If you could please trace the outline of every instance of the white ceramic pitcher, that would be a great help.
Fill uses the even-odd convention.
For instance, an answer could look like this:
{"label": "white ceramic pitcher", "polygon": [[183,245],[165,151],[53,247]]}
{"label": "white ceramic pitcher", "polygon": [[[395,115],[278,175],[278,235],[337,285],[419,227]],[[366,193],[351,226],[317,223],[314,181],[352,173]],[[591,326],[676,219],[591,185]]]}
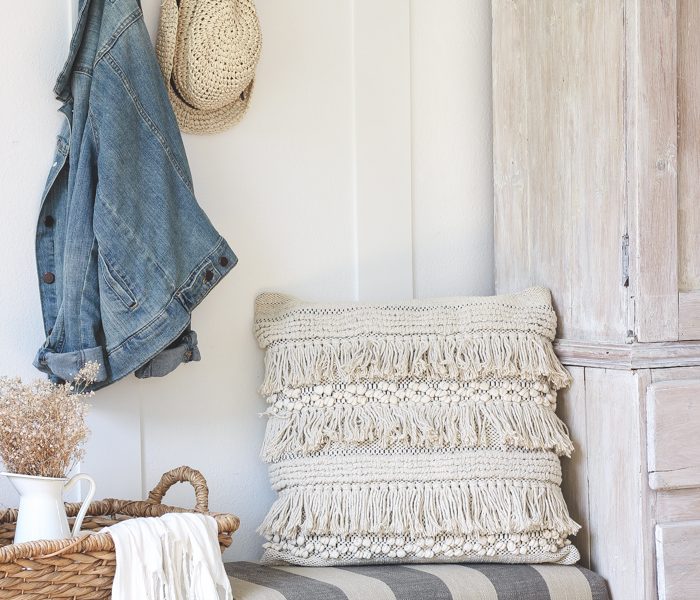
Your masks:
{"label": "white ceramic pitcher", "polygon": [[[14,543],[18,543],[37,540],[53,540],[70,538],[79,534],[83,519],[95,492],[95,481],[87,474],[78,474],[71,478],[52,478],[10,473],[1,473],[7,477],[20,496],[19,509],[15,532]],[[75,519],[72,532],[69,528],[64,502],[63,495],[81,480],[87,481],[91,487]]]}

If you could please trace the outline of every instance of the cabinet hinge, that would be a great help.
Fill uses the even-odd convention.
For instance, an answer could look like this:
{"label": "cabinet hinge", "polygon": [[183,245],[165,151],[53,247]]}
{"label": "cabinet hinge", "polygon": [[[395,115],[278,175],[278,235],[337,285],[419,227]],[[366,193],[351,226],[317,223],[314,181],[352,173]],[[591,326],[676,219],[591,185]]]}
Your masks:
{"label": "cabinet hinge", "polygon": [[626,232],[622,237],[621,267],[622,275],[622,284],[625,288],[629,286],[629,236]]}

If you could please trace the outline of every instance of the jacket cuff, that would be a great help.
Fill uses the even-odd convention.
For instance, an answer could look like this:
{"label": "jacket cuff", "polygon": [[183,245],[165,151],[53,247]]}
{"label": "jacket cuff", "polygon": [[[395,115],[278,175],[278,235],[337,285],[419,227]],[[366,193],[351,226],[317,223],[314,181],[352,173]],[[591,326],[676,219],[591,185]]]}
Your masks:
{"label": "jacket cuff", "polygon": [[201,356],[197,344],[197,334],[188,327],[184,333],[174,342],[169,347],[162,351],[144,365],[135,371],[136,378],[162,377],[170,373],[182,363],[201,360]]}
{"label": "jacket cuff", "polygon": [[62,383],[68,381],[72,381],[87,362],[96,362],[100,366],[94,383],[104,382],[108,376],[105,365],[106,363],[102,346],[93,348],[63,353],[58,353],[46,348],[41,348],[34,359],[33,365],[40,371],[48,374],[51,381],[55,383]]}

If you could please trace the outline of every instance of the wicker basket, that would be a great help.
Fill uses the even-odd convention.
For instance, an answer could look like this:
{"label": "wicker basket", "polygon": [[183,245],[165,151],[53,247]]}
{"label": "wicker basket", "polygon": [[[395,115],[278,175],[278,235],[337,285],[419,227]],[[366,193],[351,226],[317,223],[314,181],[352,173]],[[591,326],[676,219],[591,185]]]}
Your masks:
{"label": "wicker basket", "polygon": [[[116,563],[114,542],[108,533],[90,533],[78,538],[52,541],[40,541],[12,544],[17,513],[15,508],[0,513],[0,599],[42,600],[63,599],[98,600],[110,598]],[[239,519],[233,515],[208,512],[208,489],[204,477],[196,470],[183,466],[166,473],[145,501],[134,501],[107,499],[91,503],[82,526],[83,532],[96,531],[127,519],[138,517],[158,517],[168,513],[205,513],[213,517],[218,524],[219,541],[222,552],[232,543],[232,535],[239,527]],[[176,482],[190,482],[194,488],[196,499],[195,510],[166,506],[160,502],[167,490]],[[80,508],[80,504],[66,503],[68,517],[74,517]]]}

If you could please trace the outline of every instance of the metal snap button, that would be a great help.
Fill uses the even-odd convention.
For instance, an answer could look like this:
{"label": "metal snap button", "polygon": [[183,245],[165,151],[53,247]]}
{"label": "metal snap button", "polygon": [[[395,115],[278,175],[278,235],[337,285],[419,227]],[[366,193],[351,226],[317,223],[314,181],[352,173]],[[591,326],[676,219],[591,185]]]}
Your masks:
{"label": "metal snap button", "polygon": [[46,215],[44,219],[44,225],[49,228],[53,227],[54,223],[55,225],[55,220],[53,216],[49,215]]}
{"label": "metal snap button", "polygon": [[50,272],[46,272],[43,276],[42,280],[43,279],[44,283],[49,284],[53,284],[55,281],[55,277],[54,273]]}
{"label": "metal snap button", "polygon": [[209,282],[213,280],[214,274],[211,270],[206,270],[204,277],[207,282]]}
{"label": "metal snap button", "polygon": [[227,257],[223,256],[222,255],[219,259],[219,263],[222,267],[226,267],[229,263],[229,259]]}

